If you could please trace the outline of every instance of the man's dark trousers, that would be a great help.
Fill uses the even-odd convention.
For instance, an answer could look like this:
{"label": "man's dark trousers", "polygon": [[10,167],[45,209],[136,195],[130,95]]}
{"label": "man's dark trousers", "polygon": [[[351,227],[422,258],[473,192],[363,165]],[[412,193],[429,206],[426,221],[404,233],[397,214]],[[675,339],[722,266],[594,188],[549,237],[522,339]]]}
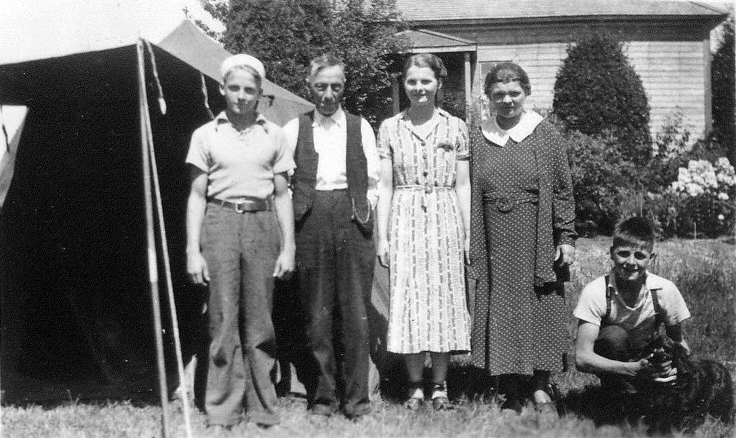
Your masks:
{"label": "man's dark trousers", "polygon": [[[371,232],[364,232],[351,218],[353,213],[351,200],[346,189],[329,191],[316,191],[310,211],[298,222],[296,232],[296,259],[302,297],[307,313],[307,336],[316,367],[317,380],[313,403],[325,405],[334,411],[340,406],[336,374],[341,371],[344,384],[343,407],[344,413],[349,416],[359,416],[370,412],[368,380],[370,359],[368,314],[376,254]],[[335,352],[335,343],[341,343],[344,347],[344,358],[339,367]],[[335,321],[341,322],[339,327],[332,326]]]}

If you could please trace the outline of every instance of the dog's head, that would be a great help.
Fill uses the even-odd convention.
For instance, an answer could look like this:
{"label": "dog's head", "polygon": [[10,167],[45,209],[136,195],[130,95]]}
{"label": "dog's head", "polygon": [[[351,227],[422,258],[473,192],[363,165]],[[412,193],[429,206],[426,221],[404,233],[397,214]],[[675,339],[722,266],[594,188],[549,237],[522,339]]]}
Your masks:
{"label": "dog's head", "polygon": [[671,339],[665,335],[658,332],[651,340],[648,346],[645,357],[650,356],[650,363],[657,365],[673,360],[673,357],[676,343]]}
{"label": "dog's head", "polygon": [[651,364],[656,366],[671,361],[671,366],[678,369],[678,376],[682,376],[683,373],[687,373],[688,368],[683,361],[687,359],[688,353],[684,346],[676,342],[660,331],[653,335],[645,348],[644,348],[642,357],[648,357]]}

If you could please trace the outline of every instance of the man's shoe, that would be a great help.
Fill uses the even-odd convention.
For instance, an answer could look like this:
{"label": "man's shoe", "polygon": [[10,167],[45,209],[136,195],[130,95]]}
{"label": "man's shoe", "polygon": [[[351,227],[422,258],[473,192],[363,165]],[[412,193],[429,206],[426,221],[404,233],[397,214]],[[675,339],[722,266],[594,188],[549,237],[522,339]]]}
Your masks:
{"label": "man's shoe", "polygon": [[313,415],[330,417],[334,412],[334,409],[330,406],[325,404],[314,404],[311,409],[310,413]]}

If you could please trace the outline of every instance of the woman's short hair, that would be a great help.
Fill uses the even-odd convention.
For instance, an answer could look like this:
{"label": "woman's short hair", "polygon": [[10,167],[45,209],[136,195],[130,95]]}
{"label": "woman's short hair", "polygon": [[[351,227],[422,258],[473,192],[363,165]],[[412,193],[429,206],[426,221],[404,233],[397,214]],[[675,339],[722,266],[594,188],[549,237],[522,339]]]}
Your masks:
{"label": "woman's short hair", "polygon": [[435,78],[439,81],[443,81],[448,75],[446,68],[440,58],[433,54],[429,53],[421,53],[413,55],[406,60],[402,72],[404,78],[406,78],[407,71],[414,66],[422,68],[425,67],[429,68],[434,72]]}
{"label": "woman's short hair", "polygon": [[484,92],[486,96],[490,97],[490,91],[494,84],[499,83],[518,82],[524,92],[527,96],[531,94],[531,87],[528,75],[523,68],[516,64],[511,62],[503,62],[495,65],[486,76],[484,84]]}
{"label": "woman's short hair", "polygon": [[309,77],[310,79],[317,75],[320,71],[326,68],[337,66],[341,67],[344,75],[345,69],[345,65],[343,61],[338,57],[330,53],[326,53],[315,58],[310,62],[310,66]]}
{"label": "woman's short hair", "polygon": [[612,245],[614,248],[624,246],[644,247],[651,251],[654,245],[655,235],[653,227],[650,221],[642,217],[635,216],[622,221],[616,225],[613,235],[613,241]]}

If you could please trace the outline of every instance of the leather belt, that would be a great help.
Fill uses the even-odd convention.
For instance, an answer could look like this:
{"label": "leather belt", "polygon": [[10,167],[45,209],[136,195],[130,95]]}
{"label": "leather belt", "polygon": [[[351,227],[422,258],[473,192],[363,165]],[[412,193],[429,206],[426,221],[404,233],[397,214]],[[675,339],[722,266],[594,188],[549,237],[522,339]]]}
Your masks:
{"label": "leather belt", "polygon": [[243,214],[249,212],[267,211],[272,209],[272,203],[270,199],[264,199],[252,197],[247,197],[237,202],[231,202],[213,198],[209,199],[208,202],[224,208],[230,209],[238,213]]}
{"label": "leather belt", "polygon": [[537,194],[522,193],[516,194],[500,195],[492,193],[487,193],[483,195],[483,202],[489,204],[495,204],[498,211],[505,213],[511,211],[514,206],[525,203],[537,203],[539,198]]}

